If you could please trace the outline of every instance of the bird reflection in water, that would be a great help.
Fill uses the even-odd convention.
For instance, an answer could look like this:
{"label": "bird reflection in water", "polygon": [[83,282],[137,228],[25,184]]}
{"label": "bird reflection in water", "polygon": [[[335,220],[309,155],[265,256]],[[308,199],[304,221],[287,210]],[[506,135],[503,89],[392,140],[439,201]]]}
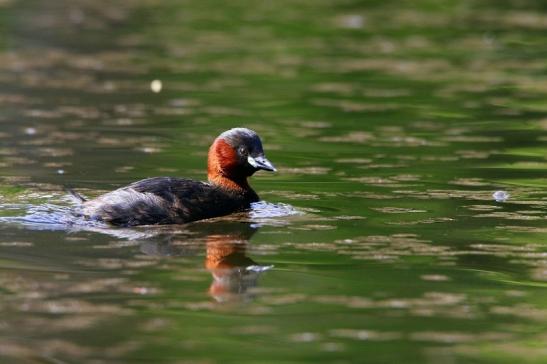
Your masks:
{"label": "bird reflection in water", "polygon": [[22,205],[21,209],[27,210],[24,216],[0,217],[0,222],[20,224],[30,230],[63,231],[74,233],[83,231],[104,234],[123,240],[128,240],[139,244],[142,252],[151,256],[194,256],[200,254],[204,248],[206,252],[205,267],[212,273],[213,281],[209,290],[212,297],[219,302],[253,299],[252,287],[256,287],[259,274],[273,267],[259,265],[246,255],[249,240],[259,228],[256,219],[295,215],[297,211],[288,205],[259,202],[250,213],[233,214],[228,217],[207,220],[181,225],[164,225],[127,228],[115,228],[101,224],[91,224],[87,221],[76,221],[70,207],[47,204],[28,207]]}
{"label": "bird reflection in water", "polygon": [[141,244],[141,251],[148,255],[165,256],[191,256],[199,254],[205,246],[206,253],[205,260],[205,268],[210,271],[213,279],[209,289],[209,294],[218,302],[250,301],[254,296],[252,288],[257,286],[257,282],[261,273],[271,268],[273,266],[261,266],[246,255],[249,240],[259,228],[254,224],[238,221],[215,221],[213,222],[201,222],[185,225],[183,231],[164,232]]}

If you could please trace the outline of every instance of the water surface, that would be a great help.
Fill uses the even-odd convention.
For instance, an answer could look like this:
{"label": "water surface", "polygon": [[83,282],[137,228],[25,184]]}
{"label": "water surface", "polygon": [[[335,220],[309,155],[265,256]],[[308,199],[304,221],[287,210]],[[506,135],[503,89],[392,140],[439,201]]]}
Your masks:
{"label": "water surface", "polygon": [[[0,258],[0,357],[2,362],[57,363],[283,363],[310,362],[339,363],[543,363],[547,358],[546,161],[547,122],[545,97],[547,8],[538,2],[448,1],[387,2],[325,1],[230,2],[221,6],[213,1],[128,1],[115,5],[107,1],[12,1],[0,1]],[[278,174],[258,173],[251,182],[265,202],[248,213],[181,226],[120,229],[101,227],[75,228],[59,218],[71,207],[64,188],[74,188],[90,197],[148,176],[169,175],[204,179],[207,148],[217,134],[236,125],[254,128],[262,137],[268,158],[278,167]],[[161,92],[151,91],[153,80],[161,80]],[[495,200],[495,191],[505,191],[510,197]]]}

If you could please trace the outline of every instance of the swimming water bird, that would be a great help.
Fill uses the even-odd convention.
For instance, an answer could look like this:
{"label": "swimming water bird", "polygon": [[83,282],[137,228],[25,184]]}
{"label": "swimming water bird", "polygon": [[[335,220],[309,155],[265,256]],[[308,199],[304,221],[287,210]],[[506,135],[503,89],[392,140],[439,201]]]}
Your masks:
{"label": "swimming water bird", "polygon": [[119,226],[178,224],[226,215],[249,208],[251,203],[259,200],[258,196],[248,183],[247,178],[259,170],[276,171],[275,167],[265,157],[260,137],[253,131],[246,128],[234,128],[220,134],[211,145],[208,155],[208,183],[183,178],[167,177],[155,177],[141,180],[88,201],[77,193],[72,193],[82,202],[81,214],[88,219]]}

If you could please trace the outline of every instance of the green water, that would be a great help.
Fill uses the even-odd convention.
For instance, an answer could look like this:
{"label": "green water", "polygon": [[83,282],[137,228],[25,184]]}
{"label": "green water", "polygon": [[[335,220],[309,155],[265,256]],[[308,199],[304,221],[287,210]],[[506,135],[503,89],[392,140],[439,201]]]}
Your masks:
{"label": "green water", "polygon": [[[277,174],[258,173],[250,182],[268,204],[245,214],[179,227],[87,230],[43,224],[0,223],[0,362],[13,363],[543,363],[547,362],[547,178],[547,42],[547,6],[538,1],[320,1],[230,2],[129,0],[116,5],[106,0],[0,1],[0,216],[22,216],[45,205],[70,206],[63,189],[70,186],[90,197],[148,176],[169,175],[205,179],[206,149],[217,134],[236,125],[254,128],[262,137],[267,156],[279,168]],[[491,195],[497,190],[510,193],[508,200],[496,202]],[[150,83],[161,79],[161,93],[151,92]]]}

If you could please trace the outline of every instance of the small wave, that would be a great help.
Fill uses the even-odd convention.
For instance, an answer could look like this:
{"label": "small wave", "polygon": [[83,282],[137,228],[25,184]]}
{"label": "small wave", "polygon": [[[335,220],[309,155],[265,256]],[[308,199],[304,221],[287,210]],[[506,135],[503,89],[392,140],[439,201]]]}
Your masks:
{"label": "small wave", "polygon": [[[77,204],[68,205],[59,205],[48,203],[38,205],[28,204],[0,204],[0,210],[13,212],[14,215],[19,214],[18,216],[4,216],[0,217],[0,222],[18,224],[28,229],[35,230],[63,230],[72,232],[85,230],[92,231],[96,231],[113,235],[119,235],[124,231],[123,237],[136,237],[131,231],[137,232],[134,228],[125,228],[113,227],[104,223],[87,219],[79,214],[79,208]],[[304,214],[290,205],[281,203],[272,203],[262,201],[251,204],[251,209],[246,213],[245,220],[258,225],[272,225],[287,224],[282,220],[278,218]],[[217,219],[238,218],[239,214],[231,215],[217,218]],[[140,238],[144,232],[138,232]]]}
{"label": "small wave", "polygon": [[267,225],[277,226],[286,225],[289,223],[285,218],[293,216],[303,215],[304,213],[287,204],[281,203],[272,203],[264,201],[259,201],[251,204],[251,209],[246,212],[249,223],[250,222],[256,227]]}
{"label": "small wave", "polygon": [[272,269],[273,267],[274,269],[274,265],[250,265],[245,268],[246,271],[256,273],[261,273]]}
{"label": "small wave", "polygon": [[0,210],[11,210],[24,212],[24,215],[18,216],[8,216],[0,217],[0,222],[13,223],[20,224],[28,228],[35,230],[70,230],[74,228],[80,228],[84,226],[91,227],[104,227],[104,224],[87,220],[77,214],[77,208],[70,206],[63,206],[46,203],[41,205],[23,204],[10,204],[0,205]]}
{"label": "small wave", "polygon": [[284,217],[296,215],[302,215],[303,213],[292,206],[288,204],[280,203],[271,203],[264,201],[260,201],[251,204],[250,217],[253,219],[260,219],[269,218]]}

